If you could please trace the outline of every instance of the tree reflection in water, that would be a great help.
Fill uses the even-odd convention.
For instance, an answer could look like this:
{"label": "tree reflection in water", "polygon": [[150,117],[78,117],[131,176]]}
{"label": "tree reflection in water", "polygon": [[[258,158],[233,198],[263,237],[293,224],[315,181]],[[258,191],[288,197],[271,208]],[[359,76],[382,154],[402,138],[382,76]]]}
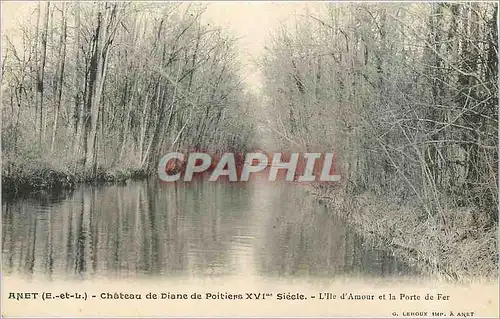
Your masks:
{"label": "tree reflection in water", "polygon": [[282,183],[238,183],[230,184],[198,182],[163,185],[150,181],[129,183],[125,186],[82,186],[66,198],[54,200],[26,199],[7,201],[3,204],[3,265],[5,273],[81,279],[96,277],[117,278],[167,276],[249,276],[326,276],[331,277],[349,275],[382,276],[408,274],[413,271],[394,259],[390,252],[376,249],[366,242],[338,217],[327,213],[325,208],[306,195],[301,187]]}

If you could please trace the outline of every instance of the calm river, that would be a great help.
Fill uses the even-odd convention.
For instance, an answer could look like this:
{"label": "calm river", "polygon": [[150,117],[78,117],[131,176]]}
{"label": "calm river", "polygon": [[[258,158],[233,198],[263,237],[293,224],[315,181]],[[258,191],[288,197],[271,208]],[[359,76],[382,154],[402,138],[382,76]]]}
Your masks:
{"label": "calm river", "polygon": [[4,203],[2,208],[3,236],[2,245],[4,274],[65,279],[148,277],[158,276],[166,277],[240,276],[294,278],[311,278],[356,276],[377,278],[415,275],[414,271],[394,258],[391,252],[378,249],[358,235],[341,219],[327,212],[325,207],[306,194],[302,186],[281,182],[270,183],[260,180],[247,183],[221,183],[197,181],[188,184],[162,185],[155,181],[130,183],[125,186],[82,186],[66,197],[55,200],[42,200],[27,199]]}
{"label": "calm river", "polygon": [[[395,259],[390,251],[357,235],[350,226],[307,194],[303,186],[280,182],[270,183],[258,178],[248,183],[223,183],[196,181],[186,184],[161,184],[156,181],[130,183],[123,186],[82,186],[68,196],[52,200],[26,199],[3,203],[2,255],[3,316],[29,316],[86,317],[96,316],[159,317],[240,317],[245,316],[370,317],[407,316],[411,311],[426,312],[428,317],[434,311],[474,311],[477,317],[498,317],[498,283],[467,285],[450,285],[431,280]],[[89,299],[23,300],[9,299],[13,293],[26,291],[85,296]],[[183,300],[148,299],[152,292],[164,297],[170,294],[185,294],[190,298]],[[143,296],[142,300],[108,299],[120,292]],[[448,301],[424,299],[427,294],[452,296]],[[341,298],[350,294],[372,297],[363,301]],[[268,297],[259,300],[242,298],[253,293]],[[402,299],[401,294],[420,296],[419,301]],[[241,294],[242,300],[230,300],[222,296]],[[398,300],[389,300],[389,295],[398,296]],[[193,294],[199,294],[200,299],[192,299]]]}

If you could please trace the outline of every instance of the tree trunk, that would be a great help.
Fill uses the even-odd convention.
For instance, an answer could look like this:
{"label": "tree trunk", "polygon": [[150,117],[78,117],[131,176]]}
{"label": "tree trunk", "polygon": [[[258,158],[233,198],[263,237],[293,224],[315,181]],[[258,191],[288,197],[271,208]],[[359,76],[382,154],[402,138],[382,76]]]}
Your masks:
{"label": "tree trunk", "polygon": [[66,22],[65,12],[66,8],[65,6],[65,2],[63,2],[62,9],[62,17],[63,29],[61,35],[60,42],[60,46],[62,46],[62,53],[60,57],[59,56],[60,61],[59,76],[58,83],[57,88],[58,86],[57,99],[55,109],[52,137],[51,148],[51,152],[54,152],[54,149],[59,116],[61,104],[64,74],[65,67],[66,51],[67,26],[67,20]]}

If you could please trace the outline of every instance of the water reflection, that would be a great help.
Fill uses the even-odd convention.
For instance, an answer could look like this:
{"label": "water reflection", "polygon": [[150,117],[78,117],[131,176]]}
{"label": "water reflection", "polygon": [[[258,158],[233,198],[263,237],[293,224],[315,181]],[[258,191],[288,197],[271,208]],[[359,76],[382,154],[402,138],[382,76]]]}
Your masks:
{"label": "water reflection", "polygon": [[412,271],[393,258],[390,252],[374,249],[340,219],[327,213],[326,209],[304,194],[304,189],[283,183],[241,183],[227,184],[195,182],[189,184],[163,185],[151,181],[131,183],[125,186],[112,186],[106,187],[82,186],[67,198],[50,201],[27,199],[3,203],[3,236],[2,244],[4,273],[8,273],[65,278],[161,276],[222,276],[227,275],[268,277],[273,276],[324,276],[365,275],[375,277],[406,274]]}
{"label": "water reflection", "polygon": [[275,193],[274,199],[263,203],[260,209],[270,214],[263,226],[264,234],[263,243],[260,247],[261,260],[260,267],[262,274],[306,276],[318,276],[333,277],[339,275],[361,275],[378,277],[395,274],[404,274],[411,271],[394,258],[390,252],[374,248],[371,244],[359,236],[337,216],[328,213],[326,206],[320,205],[312,198],[304,195],[303,189],[281,185]]}

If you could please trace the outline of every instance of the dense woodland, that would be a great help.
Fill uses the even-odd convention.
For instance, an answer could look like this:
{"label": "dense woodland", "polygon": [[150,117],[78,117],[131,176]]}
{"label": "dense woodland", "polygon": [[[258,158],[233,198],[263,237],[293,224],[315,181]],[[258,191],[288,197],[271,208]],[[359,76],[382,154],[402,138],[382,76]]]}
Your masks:
{"label": "dense woodland", "polygon": [[43,189],[54,174],[62,174],[63,181],[79,175],[92,180],[102,176],[131,176],[155,171],[158,159],[166,152],[174,150],[247,151],[270,134],[257,136],[257,120],[268,129],[280,149],[290,151],[333,151],[342,181],[331,185],[316,185],[314,192],[331,205],[333,213],[342,213],[366,233],[386,238],[388,246],[397,246],[408,259],[421,261],[453,278],[471,275],[497,275],[498,178],[498,6],[495,2],[449,3],[322,3],[298,13],[277,30],[267,45],[259,66],[263,76],[262,91],[249,93],[244,87],[236,40],[224,30],[203,20],[204,5],[184,3],[77,3],[51,2],[39,3],[15,40],[4,35],[2,57],[2,190],[17,189],[32,183]]}
{"label": "dense woodland", "polygon": [[[102,171],[129,169],[142,172],[154,171],[157,161],[165,152],[173,150],[202,149],[214,152],[221,151],[244,150],[250,139],[252,130],[250,122],[241,119],[250,98],[243,92],[234,38],[224,30],[201,19],[207,6],[184,3],[114,3],[40,2],[25,25],[20,26],[21,33],[14,38],[3,37],[4,48],[2,65],[3,87],[2,142],[4,177],[25,174],[37,162],[39,166],[47,166],[57,171],[84,172],[92,178]],[[24,163],[29,166],[18,167]]]}
{"label": "dense woodland", "polygon": [[415,259],[424,259],[436,266],[448,263],[448,275],[457,278],[460,274],[496,275],[498,207],[498,5],[494,3],[371,4],[326,4],[319,10],[310,10],[299,14],[274,35],[262,64],[265,77],[264,89],[271,116],[267,120],[284,148],[294,148],[298,150],[333,151],[337,153],[337,165],[343,179],[340,187],[322,187],[317,193],[333,202],[334,211],[344,211],[369,233],[378,233],[388,238],[388,245],[402,244]]}
{"label": "dense woodland", "polygon": [[275,37],[263,62],[266,75],[266,93],[275,116],[273,124],[281,134],[282,144],[302,149],[334,150],[339,155],[338,161],[349,192],[358,193],[370,190],[379,195],[395,194],[403,200],[409,196],[417,196],[429,214],[434,214],[450,199],[457,205],[475,205],[488,212],[489,217],[493,222],[497,219],[498,165],[498,79],[497,6],[492,3],[455,4],[449,3],[429,4],[361,4],[351,5],[331,4],[319,12],[308,12],[296,18],[292,27],[284,27]]}

